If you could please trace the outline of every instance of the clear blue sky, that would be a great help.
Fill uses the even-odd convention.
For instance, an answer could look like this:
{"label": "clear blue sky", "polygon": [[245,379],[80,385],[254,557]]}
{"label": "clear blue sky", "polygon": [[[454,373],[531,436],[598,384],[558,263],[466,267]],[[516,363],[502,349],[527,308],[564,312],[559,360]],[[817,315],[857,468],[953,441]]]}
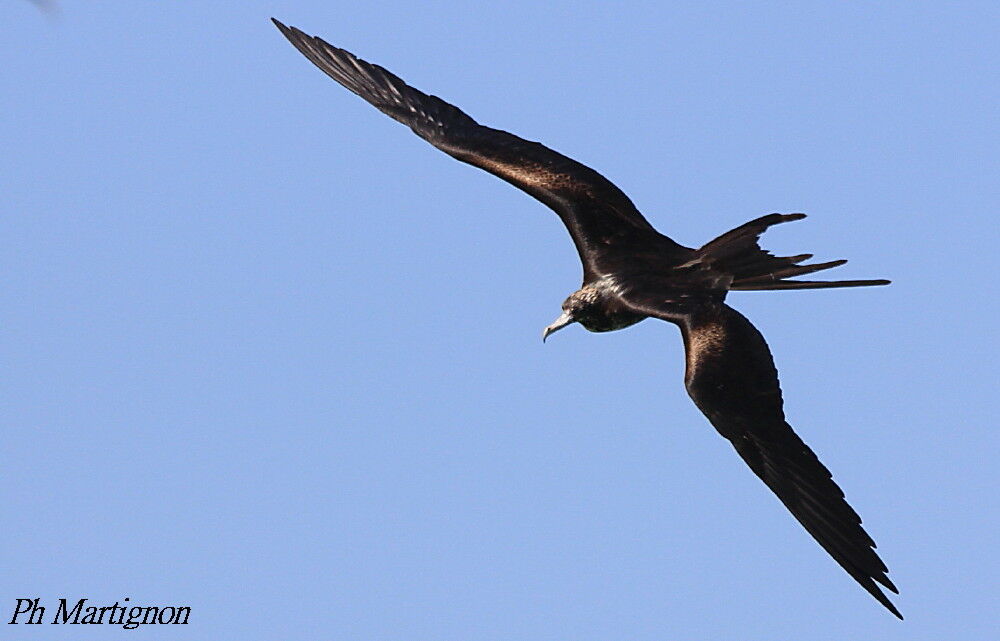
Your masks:
{"label": "clear blue sky", "polygon": [[[241,2],[67,3],[53,16],[24,1],[5,3],[0,48],[0,331],[3,509],[0,615],[8,617],[17,596],[190,605],[194,612],[187,628],[144,628],[143,639],[335,639],[339,641],[985,639],[997,626],[996,334],[1000,13],[996,2],[648,2]],[[547,144],[598,169],[627,192],[658,229],[689,246],[767,212],[808,212],[810,219],[769,231],[764,243],[774,251],[852,260],[836,277],[891,277],[891,287],[821,292],[735,293],[728,299],[765,333],[779,366],[789,420],[832,470],[877,542],[901,593],[902,624],[877,605],[807,536],[690,403],[682,386],[682,348],[676,327],[652,321],[615,334],[592,335],[574,326],[541,345],[540,332],[579,283],[579,264],[564,230],[550,211],[510,186],[438,152],[319,73],[269,24],[272,15],[389,68],[415,86],[456,103],[480,121]],[[3,628],[7,639],[118,639],[120,628],[46,626]]]}

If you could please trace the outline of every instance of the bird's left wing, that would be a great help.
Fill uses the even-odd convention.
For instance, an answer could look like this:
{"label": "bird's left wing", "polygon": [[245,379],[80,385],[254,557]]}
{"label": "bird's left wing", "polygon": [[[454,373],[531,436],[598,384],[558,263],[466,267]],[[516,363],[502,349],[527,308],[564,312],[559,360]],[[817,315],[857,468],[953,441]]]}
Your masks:
{"label": "bird's left wing", "polygon": [[680,314],[650,296],[626,295],[632,308],[639,312],[680,324],[686,349],[685,385],[691,398],[722,436],[728,439],[751,469],[777,496],[792,514],[834,559],[866,590],[897,617],[903,618],[876,583],[894,592],[898,591],[886,575],[887,567],[874,551],[875,543],[862,527],[860,518],[844,498],[844,494],[828,470],[785,420],[777,372],[770,352],[761,334],[745,317],[723,303],[714,301],[693,302]]}
{"label": "bird's left wing", "polygon": [[349,52],[273,19],[274,23],[295,47],[327,75],[392,118],[410,127],[417,135],[454,158],[488,171],[531,195],[554,210],[568,229],[584,265],[586,279],[590,280],[620,268],[619,263],[643,248],[651,247],[660,252],[674,251],[685,253],[689,251],[655,231],[621,190],[594,170],[538,143],[525,140],[508,132],[483,126],[458,108],[435,96],[426,94],[410,86],[386,69],[358,58]]}

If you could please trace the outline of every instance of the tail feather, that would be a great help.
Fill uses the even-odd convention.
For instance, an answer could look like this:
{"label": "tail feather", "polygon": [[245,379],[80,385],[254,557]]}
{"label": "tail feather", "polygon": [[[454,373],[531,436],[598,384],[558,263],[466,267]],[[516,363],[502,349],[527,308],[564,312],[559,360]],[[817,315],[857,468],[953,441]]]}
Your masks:
{"label": "tail feather", "polygon": [[780,290],[815,289],[835,288],[888,285],[892,281],[884,279],[875,279],[871,280],[814,281],[779,280],[772,282],[764,282],[740,284],[735,282],[730,286],[730,290],[749,291]]}
{"label": "tail feather", "polygon": [[845,264],[848,260],[842,259],[832,261],[807,265],[796,265],[781,269],[776,269],[767,273],[756,276],[743,277],[739,279],[740,284],[762,281],[772,281],[790,277],[803,275],[839,266]]}
{"label": "tail feather", "polygon": [[748,251],[741,259],[725,259],[724,266],[732,273],[740,273],[747,278],[751,277],[754,271],[758,271],[762,275],[766,275],[772,272],[777,265],[794,265],[811,258],[813,254],[803,254],[787,257],[775,257],[765,250]]}
{"label": "tail feather", "polygon": [[807,265],[799,264],[811,258],[813,254],[803,254],[786,257],[778,257],[761,248],[758,243],[760,236],[771,226],[804,218],[805,213],[781,214],[774,213],[753,220],[723,234],[700,248],[689,264],[706,266],[713,270],[727,273],[732,276],[731,290],[764,290],[809,289],[884,285],[891,282],[885,279],[830,281],[796,281],[787,279],[843,265],[847,260],[837,260]]}

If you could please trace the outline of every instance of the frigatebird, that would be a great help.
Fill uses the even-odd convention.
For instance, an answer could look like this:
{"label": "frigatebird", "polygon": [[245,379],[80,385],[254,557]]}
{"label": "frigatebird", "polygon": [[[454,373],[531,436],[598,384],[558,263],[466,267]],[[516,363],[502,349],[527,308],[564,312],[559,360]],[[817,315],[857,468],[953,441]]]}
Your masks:
{"label": "frigatebird", "polygon": [[543,337],[576,322],[591,332],[615,331],[654,317],[680,326],[686,353],[685,387],[697,407],[820,545],[868,592],[899,619],[903,617],[877,584],[899,594],[862,523],[828,470],[786,422],[776,368],[764,338],[745,317],[724,303],[729,290],[783,290],[886,285],[888,280],[811,281],[792,278],[845,264],[845,259],[804,265],[811,253],[778,258],[760,247],[757,240],[770,226],[804,218],[802,213],[764,215],[725,233],[697,249],[685,247],[656,231],[621,190],[595,171],[538,143],[482,125],[453,105],[415,89],[384,68],[272,19],[289,41],[323,72],[448,155],[494,174],[552,208],[567,227],[583,265],[583,285],[562,303],[562,314],[543,331]]}

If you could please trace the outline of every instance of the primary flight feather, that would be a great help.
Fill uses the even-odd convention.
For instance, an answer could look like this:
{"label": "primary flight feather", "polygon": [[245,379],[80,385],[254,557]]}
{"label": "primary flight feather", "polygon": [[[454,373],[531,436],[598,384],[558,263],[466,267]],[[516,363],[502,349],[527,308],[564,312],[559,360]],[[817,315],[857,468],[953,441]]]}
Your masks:
{"label": "primary flight feather", "polygon": [[386,70],[312,36],[272,20],[293,45],[327,75],[450,156],[494,174],[552,208],[567,227],[583,265],[583,285],[562,303],[563,314],[544,330],[543,338],[575,322],[596,333],[621,329],[653,316],[680,326],[686,353],[685,387],[697,407],[820,545],[867,591],[897,617],[903,618],[879,586],[897,592],[860,521],[827,469],[785,420],[777,373],[767,344],[752,323],[724,302],[729,290],[776,290],[885,285],[887,280],[808,281],[792,278],[838,266],[847,261],[805,264],[811,254],[777,258],[757,245],[760,235],[770,226],[803,218],[804,214],[768,214],[730,231],[697,249],[685,247],[656,231],[621,190],[595,171],[540,144],[480,124],[453,105],[411,87]]}

